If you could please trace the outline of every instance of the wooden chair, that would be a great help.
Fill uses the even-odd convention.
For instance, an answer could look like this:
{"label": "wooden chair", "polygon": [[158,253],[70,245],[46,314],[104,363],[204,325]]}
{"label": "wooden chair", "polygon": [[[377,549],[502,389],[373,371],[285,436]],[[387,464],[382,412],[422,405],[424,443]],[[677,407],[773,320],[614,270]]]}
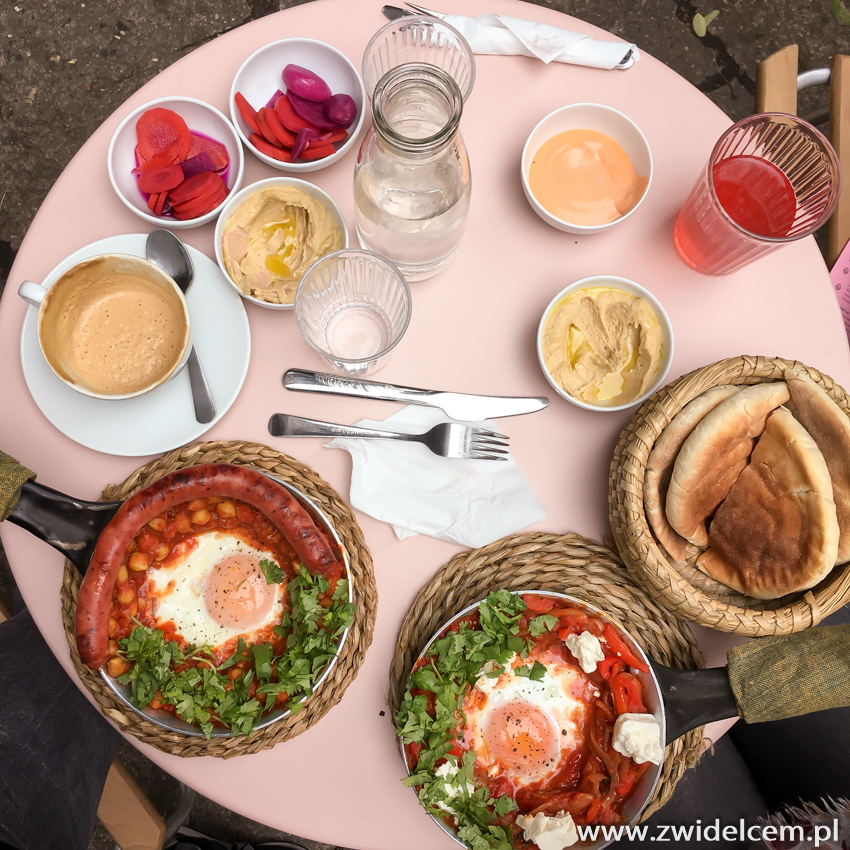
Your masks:
{"label": "wooden chair", "polygon": [[778,51],[759,63],[757,69],[756,112],[782,112],[797,115],[797,92],[814,85],[830,84],[830,121],[829,138],[838,156],[844,182],[838,206],[827,224],[827,264],[832,267],[850,238],[850,117],[850,56],[834,55],[829,68],[814,69],[798,75],[798,45],[791,45]]}
{"label": "wooden chair", "polygon": [[[98,818],[121,850],[161,850],[166,836],[166,824],[122,762],[116,757],[109,770],[97,813]],[[10,612],[0,600],[0,624],[10,617]]]}

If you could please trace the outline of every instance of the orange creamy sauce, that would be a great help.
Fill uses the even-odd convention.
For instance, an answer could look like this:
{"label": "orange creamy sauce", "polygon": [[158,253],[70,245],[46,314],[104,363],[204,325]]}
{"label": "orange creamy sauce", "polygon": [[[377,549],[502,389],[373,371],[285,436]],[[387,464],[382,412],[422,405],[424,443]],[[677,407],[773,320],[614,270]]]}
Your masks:
{"label": "orange creamy sauce", "polygon": [[646,189],[649,177],[639,177],[629,157],[620,144],[605,134],[590,129],[575,129],[558,134],[546,141],[535,154],[530,167],[528,180],[533,195],[546,210],[563,221],[582,226],[597,226],[616,220],[631,210],[639,201]]}

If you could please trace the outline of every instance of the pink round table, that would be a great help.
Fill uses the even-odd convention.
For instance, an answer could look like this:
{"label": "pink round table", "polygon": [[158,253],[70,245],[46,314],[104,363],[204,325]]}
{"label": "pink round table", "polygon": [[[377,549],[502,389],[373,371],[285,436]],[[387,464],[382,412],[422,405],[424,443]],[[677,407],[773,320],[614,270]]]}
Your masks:
{"label": "pink round table", "polygon": [[[671,236],[674,217],[728,118],[689,83],[646,54],[630,71],[604,71],[514,57],[477,57],[477,80],[461,123],[475,178],[467,233],[453,264],[435,279],[413,285],[414,309],[409,331],[379,379],[419,386],[487,394],[549,395],[553,404],[542,413],[500,421],[517,461],[549,512],[537,529],[561,533],[572,531],[600,540],[607,536],[607,473],[615,442],[630,414],[585,412],[554,395],[538,369],[534,339],[540,314],[553,295],[570,282],[600,272],[627,277],[650,289],[665,306],[675,330],[675,354],[668,380],[718,359],[747,353],[803,360],[850,386],[848,346],[832,286],[813,238],[802,240],[725,279],[701,277],[679,260]],[[400,622],[418,590],[460,547],[420,535],[399,542],[388,524],[357,514],[374,557],[380,600],[374,641],[358,677],[337,707],[304,735],[262,753],[228,760],[173,757],[129,739],[164,769],[211,799],[258,821],[314,840],[369,850],[398,850],[401,835],[408,850],[455,846],[419,807],[414,793],[399,783],[404,773],[386,701],[389,667]],[[26,391],[18,344],[26,306],[15,294],[22,278],[41,280],[56,263],[81,246],[106,236],[150,230],[114,196],[107,177],[105,152],[119,120],[146,100],[175,93],[201,98],[228,112],[228,93],[235,71],[250,53],[274,39],[299,36],[321,38],[346,53],[358,68],[368,37],[384,23],[379,0],[318,0],[241,27],[190,54],[143,87],[97,130],[62,174],[39,211],[21,247],[0,307],[0,447],[39,473],[39,481],[80,498],[96,499],[106,483],[122,480],[147,459],[113,457],[80,447],[49,424]],[[523,197],[518,168],[525,138],[540,118],[563,104],[596,101],[622,110],[642,128],[653,151],[654,181],[640,212],[607,233],[582,238],[558,232],[539,220]],[[397,409],[389,404],[289,393],[281,387],[280,376],[289,367],[322,369],[323,363],[298,334],[293,316],[248,305],[253,347],[248,377],[236,404],[204,438],[252,440],[273,445],[311,465],[346,497],[352,468],[347,452],[323,449],[320,441],[273,440],[265,429],[270,413],[281,411],[343,423],[383,418]],[[75,677],[61,622],[59,598],[63,557],[18,527],[3,524],[2,537],[17,582],[38,626],[62,665]],[[581,21],[513,0],[454,0],[451,12],[474,15],[487,11],[528,18],[612,38]],[[308,177],[337,200],[353,233],[352,177],[355,154]],[[710,666],[722,664],[734,638],[695,628]],[[213,257],[213,225],[179,233],[186,241]],[[245,185],[277,174],[246,152]]]}

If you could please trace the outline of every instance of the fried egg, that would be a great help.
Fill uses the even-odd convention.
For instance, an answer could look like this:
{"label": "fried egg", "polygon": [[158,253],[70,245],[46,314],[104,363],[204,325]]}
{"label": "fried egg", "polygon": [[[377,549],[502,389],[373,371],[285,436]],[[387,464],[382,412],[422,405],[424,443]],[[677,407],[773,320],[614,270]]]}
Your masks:
{"label": "fried egg", "polygon": [[[523,660],[512,658],[498,678],[489,678],[484,672],[465,699],[463,709],[465,715],[464,744],[473,749],[490,777],[503,776],[511,781],[517,788],[543,782],[559,773],[571,755],[584,746],[584,725],[589,705],[598,692],[582,671],[552,652],[536,659],[533,653]],[[533,665],[538,659],[547,669],[538,681],[515,675],[517,667]]]}
{"label": "fried egg", "polygon": [[262,559],[276,562],[270,553],[259,550],[230,533],[214,531],[196,536],[196,547],[186,546],[187,554],[169,558],[162,567],[148,569],[148,597],[151,601],[151,613],[158,628],[163,629],[169,622],[173,623],[177,634],[190,643],[217,649],[228,641],[241,636],[250,644],[259,632],[279,623],[284,609],[285,583],[268,585],[259,563]]}

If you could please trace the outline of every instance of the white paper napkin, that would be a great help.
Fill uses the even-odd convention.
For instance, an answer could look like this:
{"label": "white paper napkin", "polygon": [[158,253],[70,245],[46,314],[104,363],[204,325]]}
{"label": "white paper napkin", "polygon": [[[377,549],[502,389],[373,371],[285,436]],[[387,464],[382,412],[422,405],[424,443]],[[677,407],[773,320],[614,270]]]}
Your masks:
{"label": "white paper napkin", "polygon": [[[355,508],[392,525],[399,539],[421,533],[474,548],[488,544],[506,535],[520,530],[545,517],[546,512],[528,481],[510,457],[507,462],[442,458],[433,454],[424,444],[348,438],[336,438],[327,446],[343,448],[350,453],[353,463],[350,502]],[[449,421],[441,410],[420,406],[408,406],[382,422],[363,420],[358,425],[407,433],[422,433],[440,422]],[[498,432],[499,428],[492,423],[474,423]]]}
{"label": "white paper napkin", "polygon": [[634,52],[635,61],[641,57],[635,44],[599,40],[580,33],[553,26],[506,16],[491,14],[485,14],[473,18],[454,15],[444,15],[443,20],[460,31],[468,41],[474,54],[524,55],[538,58],[547,64],[554,61],[612,70],[625,58],[630,49]]}

